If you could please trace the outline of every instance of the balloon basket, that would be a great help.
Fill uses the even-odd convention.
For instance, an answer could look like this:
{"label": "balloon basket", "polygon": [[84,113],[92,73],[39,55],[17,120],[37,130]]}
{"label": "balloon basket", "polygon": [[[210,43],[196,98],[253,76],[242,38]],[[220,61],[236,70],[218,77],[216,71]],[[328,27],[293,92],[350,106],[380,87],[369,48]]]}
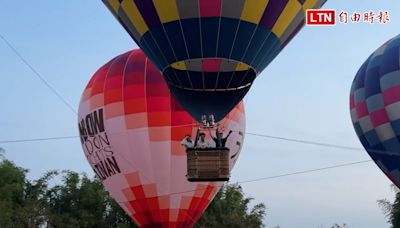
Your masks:
{"label": "balloon basket", "polygon": [[224,181],[228,181],[230,176],[229,161],[229,148],[210,148],[204,149],[194,148],[190,148],[186,150],[187,154],[187,178],[189,182],[203,182]]}

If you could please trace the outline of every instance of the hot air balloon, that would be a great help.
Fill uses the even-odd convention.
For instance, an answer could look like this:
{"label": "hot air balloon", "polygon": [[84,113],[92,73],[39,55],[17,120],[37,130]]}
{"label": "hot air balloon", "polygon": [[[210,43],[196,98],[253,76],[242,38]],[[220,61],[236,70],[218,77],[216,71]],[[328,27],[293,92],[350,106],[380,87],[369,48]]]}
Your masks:
{"label": "hot air balloon", "polygon": [[[186,155],[185,150],[180,144],[186,133],[194,135],[197,130],[196,121],[181,107],[170,93],[164,79],[157,69],[140,50],[133,50],[115,58],[99,69],[91,79],[83,93],[79,109],[79,129],[82,146],[86,157],[93,170],[113,197],[140,227],[192,227],[211,201],[221,186],[223,182],[206,182],[196,183],[188,182],[185,176],[186,172]],[[221,122],[226,132],[229,128],[234,131],[226,143],[230,149],[229,160],[231,169],[238,158],[241,149],[245,128],[245,119],[243,103],[239,103]]]}
{"label": "hot air balloon", "polygon": [[203,115],[214,115],[216,121],[221,120],[245,96],[256,77],[280,52],[299,31],[303,27],[306,9],[320,8],[327,0],[102,0],[105,4],[140,47],[163,74],[173,95],[177,98],[180,103],[196,120],[200,121]]}
{"label": "hot air balloon", "polygon": [[352,85],[350,99],[351,118],[356,132],[361,142],[371,157],[379,167],[394,184],[400,187],[400,86],[400,35],[390,40],[371,54],[358,71]]}

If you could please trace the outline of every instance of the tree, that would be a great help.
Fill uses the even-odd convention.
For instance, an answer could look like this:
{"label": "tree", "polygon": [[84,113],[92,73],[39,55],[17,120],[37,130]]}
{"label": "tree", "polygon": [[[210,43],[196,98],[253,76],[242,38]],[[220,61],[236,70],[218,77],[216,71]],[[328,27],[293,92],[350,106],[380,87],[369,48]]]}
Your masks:
{"label": "tree", "polygon": [[17,167],[10,161],[6,160],[2,160],[0,164],[0,227],[11,227],[15,225],[15,221],[17,218],[17,211],[21,211],[23,204],[23,196],[25,180],[26,170]]}
{"label": "tree", "polygon": [[241,187],[237,184],[232,185],[226,185],[218,192],[216,196],[199,221],[198,224],[205,227],[216,227],[214,228],[223,227],[239,228],[242,227],[253,228],[264,227],[263,223],[263,219],[266,213],[266,209],[265,205],[261,203],[256,205],[251,209],[249,211],[249,204],[253,198],[245,197]]}
{"label": "tree", "polygon": [[129,217],[124,212],[119,206],[109,195],[104,189],[102,183],[97,179],[91,179],[84,175],[80,175],[74,172],[68,171],[64,173],[62,184],[55,186],[48,191],[49,206],[48,221],[48,226],[56,228],[59,227],[113,227],[136,227]]}
{"label": "tree", "polygon": [[378,203],[381,207],[385,215],[388,219],[388,223],[390,223],[391,224],[393,228],[400,228],[400,190],[394,185],[392,185],[392,190],[397,194],[393,203],[386,199],[384,199],[378,200]]}
{"label": "tree", "polygon": [[91,179],[84,175],[80,175],[74,172],[69,171],[63,172],[61,183],[50,188],[47,183],[59,173],[52,171],[45,173],[39,180],[30,181],[26,179],[27,170],[17,166],[3,156],[0,162],[0,227],[24,227],[28,228],[45,227],[51,228],[64,227],[126,227],[136,227],[131,220],[104,189],[100,181],[96,179]]}
{"label": "tree", "polygon": [[12,162],[4,158],[0,163],[0,227],[38,227],[46,223],[45,217],[46,213],[46,198],[47,182],[57,173],[53,172],[48,172],[41,178],[30,183],[26,178],[27,170],[17,166]]}
{"label": "tree", "polygon": [[[56,171],[49,171],[37,180],[31,181],[26,178],[28,170],[16,166],[12,161],[7,160],[0,152],[0,227],[19,227],[34,228],[38,227],[57,228],[68,228],[72,227],[83,228],[96,227],[103,228],[133,228],[137,227],[119,205],[111,197],[97,178],[90,178],[85,175],[70,171],[65,171],[60,174]],[[198,224],[207,227],[242,227],[253,228],[264,227],[262,222],[266,212],[265,204],[260,203],[250,209],[249,204],[253,198],[246,197],[238,184],[224,186],[217,194],[214,200],[207,209]],[[58,175],[62,178],[59,184],[50,187],[48,182]]]}

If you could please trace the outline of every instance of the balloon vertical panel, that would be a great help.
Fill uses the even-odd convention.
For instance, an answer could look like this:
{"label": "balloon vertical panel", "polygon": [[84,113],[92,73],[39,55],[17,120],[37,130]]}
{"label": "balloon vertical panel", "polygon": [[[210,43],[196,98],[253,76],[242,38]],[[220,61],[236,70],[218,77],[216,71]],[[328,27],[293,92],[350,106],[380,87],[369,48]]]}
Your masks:
{"label": "balloon vertical panel", "polygon": [[[114,198],[135,221],[138,225],[145,226],[174,227],[192,227],[216,194],[222,183],[191,183],[186,180],[186,154],[184,148],[179,144],[186,134],[190,133],[195,136],[197,128],[195,120],[184,110],[170,93],[164,79],[158,70],[140,50],[134,50],[116,57],[97,71],[89,82],[83,93],[79,109],[79,126],[82,144],[86,156],[94,171]],[[231,150],[231,160],[230,164],[232,168],[238,157],[243,144],[245,129],[245,119],[243,103],[239,103],[221,122],[225,135],[230,130],[234,131],[226,144]]]}

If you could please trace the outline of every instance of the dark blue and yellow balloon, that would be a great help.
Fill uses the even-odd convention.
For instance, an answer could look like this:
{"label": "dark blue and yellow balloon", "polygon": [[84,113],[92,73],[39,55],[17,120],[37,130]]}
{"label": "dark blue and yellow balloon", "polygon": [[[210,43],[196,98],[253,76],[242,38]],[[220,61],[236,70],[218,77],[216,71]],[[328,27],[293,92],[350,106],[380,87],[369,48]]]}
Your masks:
{"label": "dark blue and yellow balloon", "polygon": [[396,186],[400,188],[400,35],[387,42],[373,53],[369,57],[360,68],[353,82],[350,97],[350,102],[351,116],[355,130],[361,142],[371,157],[379,167]]}
{"label": "dark blue and yellow balloon", "polygon": [[320,8],[326,0],[102,0],[145,53],[163,74],[171,91],[183,106],[195,119],[200,120],[203,114],[214,114],[217,121],[221,119],[245,96],[257,75],[271,62],[304,25],[305,11],[311,8]]}

